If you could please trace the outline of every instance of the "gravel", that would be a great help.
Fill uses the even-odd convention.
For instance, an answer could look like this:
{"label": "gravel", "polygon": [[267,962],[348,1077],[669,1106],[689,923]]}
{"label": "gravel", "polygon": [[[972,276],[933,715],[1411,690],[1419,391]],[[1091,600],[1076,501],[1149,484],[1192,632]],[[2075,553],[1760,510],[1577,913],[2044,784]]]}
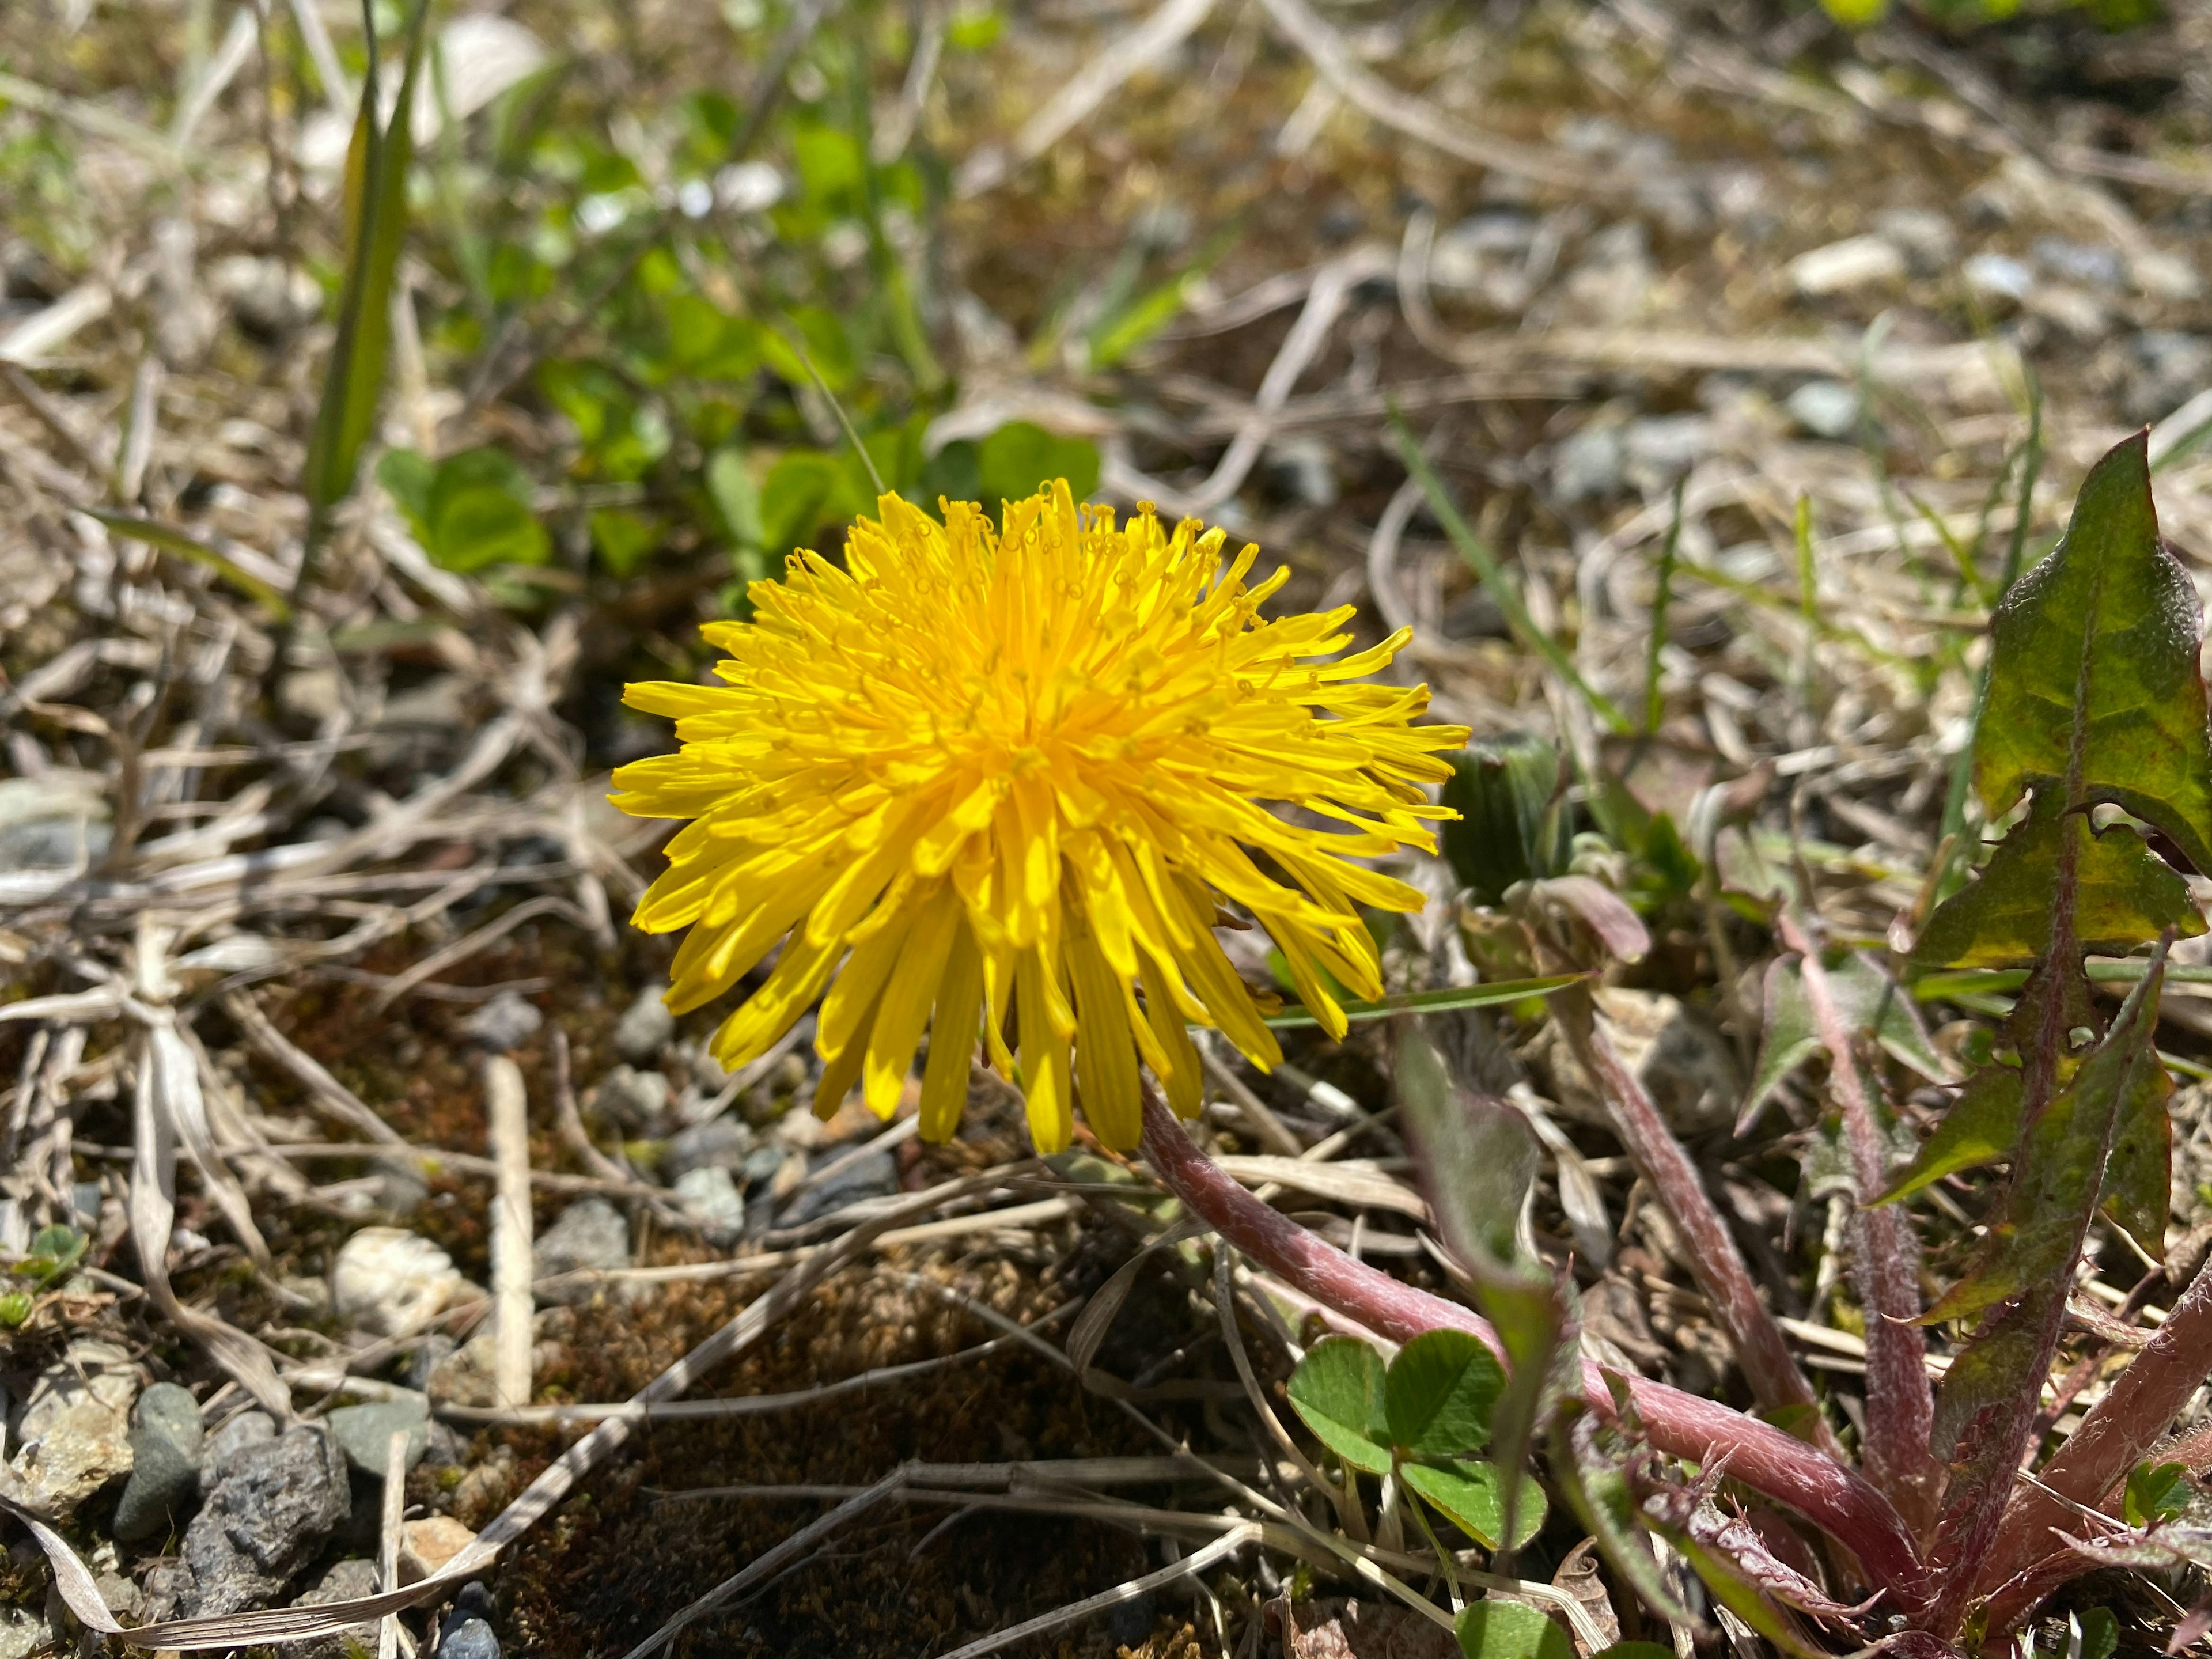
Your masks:
{"label": "gravel", "polygon": [[612,1041],[617,1054],[631,1066],[645,1066],[655,1061],[674,1037],[675,1018],[664,1002],[662,988],[647,986],[623,1016],[616,1028]]}
{"label": "gravel", "polygon": [[426,1454],[429,1442],[427,1401],[395,1400],[344,1407],[329,1413],[325,1422],[352,1468],[380,1481],[386,1474],[390,1437],[394,1433],[406,1433],[405,1466],[411,1469]]}
{"label": "gravel", "polygon": [[[629,1231],[627,1220],[614,1205],[603,1198],[588,1197],[570,1204],[534,1243],[535,1274],[541,1279],[579,1270],[614,1270],[629,1266]],[[596,1289],[588,1281],[568,1285],[544,1285],[535,1292],[540,1304],[589,1302]]]}
{"label": "gravel", "polygon": [[94,1492],[133,1467],[130,1413],[136,1391],[136,1373],[128,1353],[112,1344],[82,1339],[70,1345],[60,1361],[38,1375],[11,1437],[19,1449],[0,1475],[0,1493],[46,1518],[64,1519]]}
{"label": "gravel", "polygon": [[176,1525],[197,1499],[204,1434],[198,1404],[189,1390],[172,1382],[154,1383],[141,1395],[134,1413],[131,1434],[132,1472],[118,1505],[112,1525],[115,1536],[127,1541],[148,1537]]}
{"label": "gravel", "polygon": [[191,1573],[191,1589],[182,1611],[191,1617],[237,1613],[278,1595],[349,1515],[349,1501],[345,1456],[335,1438],[315,1427],[300,1426],[235,1456],[186,1532],[182,1557]]}

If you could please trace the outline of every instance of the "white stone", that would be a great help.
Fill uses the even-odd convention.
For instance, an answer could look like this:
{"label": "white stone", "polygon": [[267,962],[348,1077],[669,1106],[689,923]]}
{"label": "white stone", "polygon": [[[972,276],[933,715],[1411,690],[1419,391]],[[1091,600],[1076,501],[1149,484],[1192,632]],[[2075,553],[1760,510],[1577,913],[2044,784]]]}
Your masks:
{"label": "white stone", "polygon": [[1792,284],[1800,293],[1810,296],[1823,296],[1880,284],[1890,284],[1902,281],[1908,272],[1905,257],[1893,243],[1881,236],[1860,235],[1812,250],[1792,260],[1788,268]]}
{"label": "white stone", "polygon": [[416,1331],[465,1292],[466,1282],[443,1250],[422,1237],[397,1227],[369,1227],[355,1233],[341,1249],[331,1275],[334,1310],[340,1320],[352,1328],[374,1336],[393,1337]]}

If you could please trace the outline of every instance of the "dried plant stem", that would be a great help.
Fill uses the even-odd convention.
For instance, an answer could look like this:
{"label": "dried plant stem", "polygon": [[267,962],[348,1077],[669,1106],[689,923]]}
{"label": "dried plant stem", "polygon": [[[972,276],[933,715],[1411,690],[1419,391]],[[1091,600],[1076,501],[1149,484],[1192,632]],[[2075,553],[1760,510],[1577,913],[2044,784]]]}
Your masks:
{"label": "dried plant stem", "polygon": [[[1910,1531],[1889,1501],[1860,1475],[1775,1426],[1657,1382],[1632,1376],[1625,1379],[1632,1401],[1653,1445],[1663,1452],[1703,1463],[1727,1453],[1730,1476],[1809,1520],[1852,1550],[1874,1583],[1889,1593],[1899,1610],[1917,1615],[1933,1599],[1933,1585]],[[1147,1083],[1143,1146],[1146,1156],[1171,1190],[1234,1246],[1305,1293],[1396,1342],[1441,1328],[1468,1331],[1504,1358],[1503,1346],[1489,1325],[1471,1310],[1400,1282],[1344,1255],[1253,1197],[1203,1155]],[[1589,1407],[1608,1417],[1615,1413],[1608,1375],[1593,1362],[1584,1362],[1583,1389]]]}
{"label": "dried plant stem", "polygon": [[1783,942],[1800,954],[1805,994],[1831,1062],[1830,1088],[1841,1113],[1859,1203],[1849,1223],[1854,1249],[1854,1274],[1867,1315],[1868,1399],[1864,1438],[1866,1473],[1917,1528],[1925,1529],[1940,1502],[1942,1471],[1929,1451],[1935,1399],[1926,1370],[1926,1341],[1917,1322],[1922,1313],[1917,1243],[1899,1206],[1867,1207],[1888,1185],[1887,1156],[1848,1026],[1838,1009],[1820,952],[1796,917],[1784,911],[1779,923]]}
{"label": "dried plant stem", "polygon": [[513,1409],[527,1404],[531,1395],[532,1330],[532,1238],[526,1097],[520,1068],[504,1055],[488,1059],[484,1071],[491,1148],[497,1167],[497,1188],[491,1248],[495,1310],[495,1389],[497,1405]]}
{"label": "dried plant stem", "polygon": [[[404,1510],[408,1431],[396,1431],[388,1437],[382,1497],[380,1591],[388,1591],[398,1588]],[[397,1659],[400,1628],[397,1613],[387,1613],[379,1622],[378,1659]]]}

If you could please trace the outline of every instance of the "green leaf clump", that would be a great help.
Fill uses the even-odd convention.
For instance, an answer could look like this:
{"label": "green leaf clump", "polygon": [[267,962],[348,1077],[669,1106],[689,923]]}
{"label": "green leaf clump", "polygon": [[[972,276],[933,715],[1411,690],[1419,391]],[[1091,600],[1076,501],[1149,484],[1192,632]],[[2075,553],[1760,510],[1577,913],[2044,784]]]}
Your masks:
{"label": "green leaf clump", "polygon": [[1512,1493],[1505,1470],[1473,1456],[1491,1441],[1492,1413],[1506,1386],[1504,1370],[1483,1343],[1468,1333],[1448,1329],[1426,1333],[1406,1345],[1387,1367],[1373,1346],[1350,1338],[1327,1338],[1306,1353],[1288,1384],[1290,1402],[1316,1437],[1350,1468],[1376,1475],[1396,1470],[1403,1484],[1485,1548],[1517,1547],[1534,1536],[1544,1520],[1541,1500]]}

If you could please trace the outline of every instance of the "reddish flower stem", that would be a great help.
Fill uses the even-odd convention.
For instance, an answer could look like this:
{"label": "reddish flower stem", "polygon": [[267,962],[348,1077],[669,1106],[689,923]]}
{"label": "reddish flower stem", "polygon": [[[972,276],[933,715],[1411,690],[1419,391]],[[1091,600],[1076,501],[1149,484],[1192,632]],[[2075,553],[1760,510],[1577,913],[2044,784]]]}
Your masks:
{"label": "reddish flower stem", "polygon": [[[1728,1475],[1820,1527],[1855,1554],[1874,1585],[1889,1593],[1898,1611],[1917,1617],[1933,1601],[1933,1587],[1911,1533],[1890,1502],[1861,1476],[1784,1431],[1717,1403],[1642,1377],[1628,1377],[1631,1398],[1652,1444],[1664,1453],[1708,1464],[1726,1455]],[[1469,1310],[1401,1282],[1343,1254],[1247,1193],[1195,1146],[1147,1082],[1142,1148],[1169,1188],[1233,1246],[1311,1297],[1394,1341],[1404,1342],[1431,1330],[1450,1328],[1470,1332],[1504,1360],[1504,1346],[1488,1323]],[[1615,1412],[1607,1372],[1586,1359],[1583,1384],[1589,1407],[1609,1419]]]}
{"label": "reddish flower stem", "polygon": [[1708,1194],[1694,1165],[1636,1073],[1626,1066],[1598,1024],[1589,992],[1578,988],[1559,994],[1553,1005],[1560,1029],[1607,1103],[1613,1124],[1640,1174],[1649,1182],[1687,1240],[1692,1274],[1724,1327],[1755,1401],[1767,1411],[1799,1407],[1811,1413],[1819,1446],[1833,1459],[1843,1452],[1820,1410],[1819,1401],[1769,1309],[1761,1301],[1735,1239]]}

